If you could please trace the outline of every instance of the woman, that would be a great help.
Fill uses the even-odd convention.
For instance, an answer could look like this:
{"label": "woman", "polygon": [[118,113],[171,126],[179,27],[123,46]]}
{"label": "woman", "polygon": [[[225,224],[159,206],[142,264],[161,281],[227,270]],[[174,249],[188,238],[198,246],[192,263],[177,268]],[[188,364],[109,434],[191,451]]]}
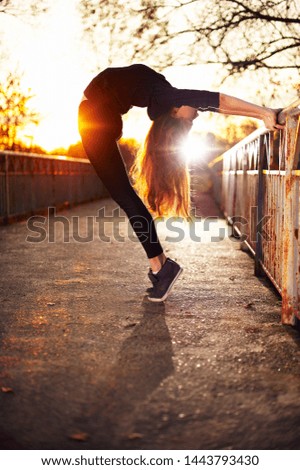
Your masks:
{"label": "woman", "polygon": [[122,132],[122,122],[121,115],[127,113],[132,106],[147,107],[148,115],[153,122],[147,137],[144,151],[139,155],[132,172],[136,188],[145,202],[152,211],[160,215],[172,212],[187,217],[189,213],[189,179],[187,169],[180,155],[180,143],[187,135],[199,111],[213,111],[227,114],[249,116],[263,120],[267,128],[271,130],[282,127],[277,124],[277,111],[272,109],[255,105],[233,97],[216,92],[180,89],[171,86],[164,76],[144,65],[137,64],[126,67],[106,69],[95,77],[84,91],[84,96],[79,108],[79,129],[85,151],[100,178],[112,197],[126,213],[132,226],[148,257],[150,266],[149,277],[154,286],[148,298],[152,302],[160,302],[166,299],[182,269],[176,262],[166,257],[158,238],[153,219],[146,207],[131,185],[117,144]]}

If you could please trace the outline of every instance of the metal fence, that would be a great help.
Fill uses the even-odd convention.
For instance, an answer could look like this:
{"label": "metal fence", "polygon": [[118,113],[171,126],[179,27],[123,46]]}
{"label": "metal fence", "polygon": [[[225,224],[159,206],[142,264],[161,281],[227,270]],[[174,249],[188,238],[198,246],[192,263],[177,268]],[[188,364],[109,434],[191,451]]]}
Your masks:
{"label": "metal fence", "polygon": [[251,250],[255,258],[255,275],[266,274],[271,280],[282,297],[282,323],[294,325],[296,318],[300,318],[300,247],[299,224],[300,207],[299,202],[300,167],[299,157],[300,149],[300,99],[290,106],[282,111],[279,118],[280,122],[285,124],[285,129],[275,133],[264,130],[258,130],[226,152],[223,156],[222,197],[222,208],[229,222],[240,237],[242,242]]}
{"label": "metal fence", "polygon": [[8,152],[0,152],[0,223],[7,223],[12,220],[36,213],[45,211],[49,207],[60,207],[79,203],[99,198],[104,195],[104,188],[88,160],[59,156],[51,156],[35,154]]}

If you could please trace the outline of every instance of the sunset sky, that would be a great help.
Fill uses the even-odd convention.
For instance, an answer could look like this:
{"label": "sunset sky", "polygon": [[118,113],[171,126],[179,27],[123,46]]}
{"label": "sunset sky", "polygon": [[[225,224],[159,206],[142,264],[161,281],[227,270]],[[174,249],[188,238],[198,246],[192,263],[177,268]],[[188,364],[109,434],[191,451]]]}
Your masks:
{"label": "sunset sky", "polygon": [[[48,12],[31,20],[26,19],[21,16],[15,17],[0,13],[0,37],[2,45],[1,68],[3,75],[9,70],[17,70],[24,74],[23,84],[25,88],[30,88],[35,96],[31,104],[42,114],[42,120],[37,128],[26,129],[25,135],[32,135],[35,143],[49,150],[60,147],[67,147],[80,139],[77,130],[77,110],[83,90],[96,71],[106,66],[82,37],[82,24],[77,8],[78,0],[52,0]],[[166,69],[164,73],[174,86],[188,88],[211,89],[217,89],[218,67],[202,65],[190,67]],[[125,118],[124,135],[142,139],[149,125],[145,109],[138,109],[129,113]],[[252,82],[240,79],[236,85],[231,81],[222,86],[221,91],[239,96],[245,99],[255,100],[255,92]],[[196,130],[208,130],[213,124],[204,116],[200,116],[194,126]],[[112,63],[117,66],[125,64]],[[276,105],[282,106],[282,102]]]}

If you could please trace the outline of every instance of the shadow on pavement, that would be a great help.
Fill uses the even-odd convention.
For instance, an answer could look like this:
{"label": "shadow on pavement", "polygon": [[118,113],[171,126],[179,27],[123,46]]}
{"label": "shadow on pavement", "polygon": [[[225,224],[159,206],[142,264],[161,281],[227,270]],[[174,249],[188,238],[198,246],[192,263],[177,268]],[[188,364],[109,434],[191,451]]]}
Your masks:
{"label": "shadow on pavement", "polygon": [[148,396],[170,375],[174,373],[174,368],[172,359],[173,353],[170,334],[165,319],[165,304],[152,304],[145,299],[141,305],[143,313],[140,323],[128,326],[133,328],[130,336],[123,342],[114,365],[102,382],[101,390],[98,403],[94,403],[93,414],[97,423],[98,433],[100,429],[104,430],[103,441],[96,444],[103,449],[118,448],[119,439],[130,437],[131,429],[132,413],[142,402],[147,401]]}

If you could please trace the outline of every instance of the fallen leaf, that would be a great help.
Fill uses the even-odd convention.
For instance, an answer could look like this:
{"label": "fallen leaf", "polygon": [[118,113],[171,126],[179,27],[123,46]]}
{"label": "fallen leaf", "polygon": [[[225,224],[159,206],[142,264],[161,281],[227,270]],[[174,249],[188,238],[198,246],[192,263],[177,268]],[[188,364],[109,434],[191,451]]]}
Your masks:
{"label": "fallen leaf", "polygon": [[132,323],[125,325],[124,329],[125,327],[126,329],[135,327],[137,323]]}
{"label": "fallen leaf", "polygon": [[70,438],[71,439],[77,441],[83,442],[87,440],[89,436],[87,433],[81,432],[77,432],[79,433],[75,433],[69,436]]}
{"label": "fallen leaf", "polygon": [[128,438],[128,439],[132,440],[139,439],[143,438],[143,434],[139,433],[132,433],[127,436]]}
{"label": "fallen leaf", "polygon": [[4,393],[14,393],[13,389],[9,387],[1,387],[1,391]]}

